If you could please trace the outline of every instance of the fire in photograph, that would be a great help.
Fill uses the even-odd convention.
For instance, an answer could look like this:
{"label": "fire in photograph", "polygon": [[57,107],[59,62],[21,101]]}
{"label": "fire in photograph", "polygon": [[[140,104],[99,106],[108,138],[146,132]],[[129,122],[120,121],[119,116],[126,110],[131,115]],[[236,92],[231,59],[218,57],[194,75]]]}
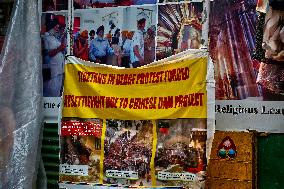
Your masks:
{"label": "fire in photograph", "polygon": [[99,183],[100,167],[101,143],[102,127],[102,121],[97,119],[70,119],[62,121],[61,133],[60,142],[61,147],[60,152],[60,181],[80,182]]}
{"label": "fire in photograph", "polygon": [[175,120],[157,120],[157,147],[155,159],[155,168],[157,183],[158,186],[186,186],[190,187],[194,185],[203,185],[204,178],[206,166],[206,142],[207,138],[206,125],[206,119],[179,119]]}

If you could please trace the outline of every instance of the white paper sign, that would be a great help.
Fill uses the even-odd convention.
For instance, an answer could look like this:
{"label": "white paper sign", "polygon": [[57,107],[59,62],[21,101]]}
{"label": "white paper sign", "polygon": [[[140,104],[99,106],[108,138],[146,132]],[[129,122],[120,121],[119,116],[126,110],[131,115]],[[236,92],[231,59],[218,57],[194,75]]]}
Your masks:
{"label": "white paper sign", "polygon": [[106,177],[113,178],[129,179],[135,180],[134,179],[138,180],[139,179],[138,176],[138,172],[132,171],[126,171],[110,170],[106,170]]}
{"label": "white paper sign", "polygon": [[64,164],[60,164],[60,169],[59,167],[60,174],[69,175],[88,176],[88,165],[72,165]]}
{"label": "white paper sign", "polygon": [[167,180],[184,181],[194,181],[194,180],[196,176],[195,174],[186,172],[180,173],[163,172],[158,172],[158,180]]}
{"label": "white paper sign", "polygon": [[56,123],[58,122],[58,118],[60,110],[61,97],[44,97],[43,100],[43,110],[45,122],[52,123]]}
{"label": "white paper sign", "polygon": [[249,130],[255,130],[260,132],[283,133],[284,131],[283,123],[284,121],[284,101],[265,101],[243,100],[221,100],[216,102],[215,108],[216,118],[216,130],[228,130],[232,131]]}

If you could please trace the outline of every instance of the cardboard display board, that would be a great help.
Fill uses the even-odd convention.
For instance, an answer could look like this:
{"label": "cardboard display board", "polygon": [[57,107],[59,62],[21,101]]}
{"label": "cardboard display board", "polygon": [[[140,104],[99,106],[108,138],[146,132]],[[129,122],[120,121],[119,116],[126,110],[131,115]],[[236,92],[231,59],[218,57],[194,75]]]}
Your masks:
{"label": "cardboard display board", "polygon": [[232,132],[216,131],[214,136],[209,163],[207,171],[208,175],[207,180],[207,188],[213,189],[222,188],[240,188],[251,189],[255,188],[256,184],[256,140],[255,134],[251,132]]}

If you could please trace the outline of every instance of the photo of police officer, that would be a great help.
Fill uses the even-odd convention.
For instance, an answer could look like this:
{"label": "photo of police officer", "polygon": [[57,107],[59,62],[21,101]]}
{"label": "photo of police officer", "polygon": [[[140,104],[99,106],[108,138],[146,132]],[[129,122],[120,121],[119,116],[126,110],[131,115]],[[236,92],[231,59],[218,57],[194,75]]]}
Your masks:
{"label": "photo of police officer", "polygon": [[[80,52],[80,48],[79,48],[72,52],[77,57],[91,62],[127,68],[135,68],[152,63],[155,59],[155,45],[156,39],[157,17],[157,5],[146,5],[148,6],[130,7],[116,7],[105,9],[93,9],[75,10],[75,15],[78,22],[78,30],[74,35],[74,39],[75,43],[79,39],[85,38],[86,41],[88,32],[90,36],[88,39],[88,57],[83,58],[77,55],[76,52]],[[87,24],[81,21],[89,20]],[[76,46],[80,47],[80,45]]]}
{"label": "photo of police officer", "polygon": [[114,53],[114,51],[110,46],[109,42],[104,37],[104,27],[103,25],[99,27],[96,32],[97,36],[97,37],[92,40],[90,44],[90,48],[89,53],[90,60],[97,63],[106,64],[107,59],[107,55],[110,55]]}

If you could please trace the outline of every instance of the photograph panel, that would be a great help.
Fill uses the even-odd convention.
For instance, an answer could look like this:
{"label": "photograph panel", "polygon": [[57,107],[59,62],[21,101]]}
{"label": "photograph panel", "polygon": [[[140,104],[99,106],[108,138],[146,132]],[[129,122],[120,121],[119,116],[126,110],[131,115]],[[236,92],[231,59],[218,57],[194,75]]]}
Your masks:
{"label": "photograph panel", "polygon": [[60,142],[60,170],[59,181],[81,182],[94,183],[99,183],[100,173],[101,146],[102,128],[102,120],[96,119],[66,119],[66,118],[62,120]]}
{"label": "photograph panel", "polygon": [[156,4],[157,2],[157,0],[74,0],[74,8],[77,9],[81,9],[100,8],[111,7],[126,6],[137,5]]}
{"label": "photograph panel", "polygon": [[188,49],[197,49],[201,47],[202,21],[203,2],[196,2],[194,3],[177,3],[158,5],[158,19],[157,42],[157,47],[156,54],[157,60],[163,59]]}
{"label": "photograph panel", "polygon": [[109,65],[129,68],[130,67],[139,67],[150,63],[155,60],[155,43],[157,20],[157,5],[152,5],[150,6],[128,7],[122,7],[98,9],[78,10],[75,11],[74,29],[74,55],[79,58],[89,61]]}
{"label": "photograph panel", "polygon": [[284,97],[284,69],[283,64],[284,60],[283,55],[283,40],[281,36],[283,36],[283,9],[272,2],[242,1],[231,2],[217,1],[211,2],[209,33],[210,44],[209,49],[210,55],[213,61],[215,69],[216,91],[216,100],[235,100],[252,99],[260,101],[283,101]]}
{"label": "photograph panel", "polygon": [[[105,140],[105,148],[104,169],[105,177],[104,182],[108,184],[130,185],[135,186],[151,186],[151,181],[150,164],[152,155],[153,137],[153,126],[152,121],[146,120],[137,120],[133,121],[127,120],[122,121],[118,120],[107,120],[107,128]],[[127,176],[122,176],[127,174]]]}
{"label": "photograph panel", "polygon": [[67,52],[66,46],[67,44],[67,30],[66,26],[67,20],[67,13],[43,13],[41,21],[41,36],[42,56],[43,88],[43,97],[60,97],[62,92],[63,86],[63,77],[65,56]]}
{"label": "photograph panel", "polygon": [[177,119],[175,120],[157,120],[157,147],[155,159],[155,170],[158,186],[177,186],[192,187],[197,185],[200,187],[204,186],[204,179],[207,161],[206,156],[206,151],[207,129],[206,119]]}

